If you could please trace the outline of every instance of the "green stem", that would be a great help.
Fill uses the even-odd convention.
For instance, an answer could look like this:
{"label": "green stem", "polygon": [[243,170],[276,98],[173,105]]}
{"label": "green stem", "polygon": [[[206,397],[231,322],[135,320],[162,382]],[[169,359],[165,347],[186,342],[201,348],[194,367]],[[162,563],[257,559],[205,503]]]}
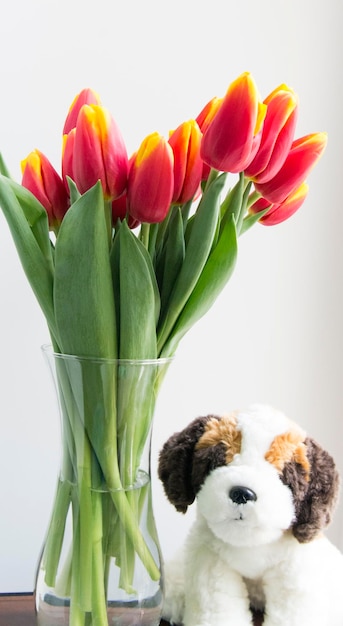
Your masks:
{"label": "green stem", "polygon": [[92,595],[92,626],[108,626],[107,611],[107,607],[104,583],[104,564],[103,541],[103,494],[95,491],[92,495],[93,497],[93,512],[94,520],[92,541],[93,540]]}
{"label": "green stem", "polygon": [[160,224],[156,223],[150,225],[150,230],[149,239],[148,250],[153,263],[154,263],[155,255],[156,243],[159,225]]}
{"label": "green stem", "polygon": [[67,482],[58,481],[53,511],[47,536],[47,540],[44,551],[43,564],[45,571],[45,580],[47,585],[51,587],[55,587],[56,578],[64,536],[66,520],[71,500],[71,485]]}
{"label": "green stem", "polygon": [[237,221],[236,222],[236,228],[238,236],[240,235],[244,218],[246,214],[247,206],[247,201],[249,196],[249,192],[252,184],[252,182],[245,179],[246,184],[243,195],[240,210]]}
{"label": "green stem", "polygon": [[[126,590],[128,594],[134,593],[133,583],[135,552],[132,543],[127,536],[126,529],[119,524],[120,552],[120,570],[119,587]],[[130,502],[131,511],[132,509],[132,503]]]}
{"label": "green stem", "polygon": [[[123,452],[123,442],[117,447],[117,414],[121,408],[113,370],[102,369],[96,373],[87,363],[80,368],[77,360],[60,360],[56,368],[64,422],[64,440],[67,478],[74,478],[74,486],[68,479],[60,483],[56,498],[54,513],[45,553],[47,564],[46,583],[59,589],[62,596],[71,595],[70,626],[107,626],[106,584],[108,580],[109,552],[114,546],[114,555],[120,570],[120,583],[127,593],[132,593],[135,560],[137,554],[153,582],[160,579],[159,567],[145,540],[140,527],[140,509],[137,490],[127,491],[123,489],[124,478],[119,472],[119,460]],[[126,408],[123,415],[128,427],[128,446],[126,475],[130,477],[130,486],[134,482],[140,459],[140,443],[147,438],[150,415],[151,371],[142,376],[139,366],[134,375],[117,388],[125,389],[123,400]],[[73,524],[73,540],[71,556],[62,572],[58,572],[66,518],[70,502],[72,502]],[[139,425],[139,437],[135,440],[135,420]],[[115,529],[116,545],[112,543],[110,533]],[[107,492],[105,496],[100,490],[105,485]],[[136,419],[138,409],[140,413],[140,420]],[[99,430],[99,419],[103,425]]]}
{"label": "green stem", "polygon": [[117,511],[122,526],[125,530],[127,537],[131,542],[137,554],[140,558],[148,573],[152,580],[157,581],[160,577],[160,571],[146,543],[139,527],[138,521],[135,516],[131,508],[127,498],[127,493],[121,488],[116,487],[117,480],[112,477],[109,477],[108,484],[111,497]]}
{"label": "green stem", "polygon": [[249,196],[247,203],[247,208],[250,208],[255,202],[261,198],[261,194],[254,190]]}
{"label": "green stem", "polygon": [[80,537],[79,538],[79,549],[80,553],[79,562],[79,571],[73,572],[73,576],[77,576],[80,587],[79,599],[80,605],[85,612],[92,610],[92,558],[93,518],[91,488],[91,474],[90,465],[80,468],[79,489],[79,501],[80,505],[79,520]]}
{"label": "green stem", "polygon": [[140,235],[140,239],[148,251],[149,248],[149,244],[150,228],[150,224],[148,223],[142,223],[141,228]]}
{"label": "green stem", "polygon": [[70,600],[70,607],[69,626],[85,626],[85,614],[81,607],[80,594],[80,585],[76,572],[80,572],[80,539],[79,516],[79,503],[74,501],[73,504],[73,541],[72,564],[72,578]]}

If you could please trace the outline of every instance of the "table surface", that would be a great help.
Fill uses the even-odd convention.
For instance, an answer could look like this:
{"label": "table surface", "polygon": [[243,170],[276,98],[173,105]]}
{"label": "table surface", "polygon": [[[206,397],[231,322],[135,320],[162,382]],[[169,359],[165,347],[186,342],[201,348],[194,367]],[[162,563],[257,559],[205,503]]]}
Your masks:
{"label": "table surface", "polygon": [[[17,594],[1,595],[0,593],[0,626],[36,626],[36,622],[34,608],[34,603],[32,594]],[[255,626],[261,626],[262,622],[260,617],[256,617]],[[166,622],[162,621],[160,626],[169,626]]]}

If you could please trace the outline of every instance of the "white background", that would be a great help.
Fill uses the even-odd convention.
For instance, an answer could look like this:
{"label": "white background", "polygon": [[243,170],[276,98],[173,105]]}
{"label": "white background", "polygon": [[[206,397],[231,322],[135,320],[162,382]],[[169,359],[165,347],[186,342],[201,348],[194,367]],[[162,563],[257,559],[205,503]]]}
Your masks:
{"label": "white background", "polygon": [[[213,95],[223,96],[229,83],[243,71],[251,70],[263,98],[282,81],[291,85],[300,97],[300,113],[297,136],[326,129],[330,140],[324,157],[309,178],[310,194],[301,211],[288,222],[271,229],[258,225],[240,240],[239,260],[233,278],[209,314],[184,339],[165,384],[156,418],[153,452],[153,472],[156,476],[156,455],[166,438],[199,414],[227,411],[257,401],[270,403],[285,411],[334,455],[343,472],[343,407],[342,374],[343,370],[342,291],[343,280],[342,131],[342,54],[341,31],[343,8],[342,0],[210,0],[175,0],[168,2],[153,0],[97,0],[12,0],[1,13],[0,36],[0,148],[14,177],[20,178],[19,161],[37,146],[59,169],[61,132],[66,112],[75,94],[88,85],[97,91],[120,125],[130,154],[146,135],[155,130],[165,134],[184,120],[195,116]],[[52,409],[50,379],[39,348],[48,338],[45,322],[23,273],[4,218],[0,214],[0,421],[0,592],[29,591],[33,589],[36,562],[47,525],[59,460],[59,426]],[[164,497],[160,484],[154,479],[155,510],[163,552],[166,557],[181,543],[194,515],[192,508],[186,516],[176,513]],[[343,548],[343,515],[341,506],[329,531],[332,540]]]}

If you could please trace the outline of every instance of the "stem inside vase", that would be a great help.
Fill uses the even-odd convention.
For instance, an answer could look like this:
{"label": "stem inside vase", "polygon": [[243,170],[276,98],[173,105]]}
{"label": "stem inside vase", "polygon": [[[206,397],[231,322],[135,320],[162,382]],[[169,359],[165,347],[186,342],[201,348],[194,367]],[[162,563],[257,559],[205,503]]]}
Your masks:
{"label": "stem inside vase", "polygon": [[43,348],[53,377],[61,416],[61,435],[62,445],[61,466],[51,518],[37,574],[36,595],[37,619],[39,626],[106,626],[110,624],[159,624],[162,602],[161,565],[160,550],[152,508],[150,472],[150,452],[152,428],[156,398],[170,359],[147,361],[127,361],[81,358],[70,355],[55,354],[49,349]]}

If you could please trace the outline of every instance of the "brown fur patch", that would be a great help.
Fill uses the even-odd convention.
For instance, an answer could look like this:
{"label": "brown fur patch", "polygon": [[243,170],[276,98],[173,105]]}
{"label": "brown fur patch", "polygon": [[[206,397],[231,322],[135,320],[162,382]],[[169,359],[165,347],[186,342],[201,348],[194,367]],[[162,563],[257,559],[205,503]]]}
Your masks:
{"label": "brown fur patch", "polygon": [[194,449],[197,442],[204,432],[207,422],[211,419],[216,419],[212,416],[203,416],[192,421],[186,428],[179,432],[174,433],[166,442],[160,452],[158,470],[159,477],[163,483],[165,492],[168,498],[178,511],[185,513],[189,505],[194,501],[197,491],[193,483],[193,471]]}
{"label": "brown fur patch", "polygon": [[213,447],[222,444],[225,448],[225,460],[228,465],[233,459],[235,454],[239,453],[241,449],[241,433],[237,428],[237,421],[235,415],[228,415],[230,416],[225,416],[220,419],[210,419],[207,423],[203,434],[196,445],[196,450],[200,450]]}
{"label": "brown fur patch", "polygon": [[275,466],[280,473],[282,472],[286,464],[292,461],[301,466],[305,472],[306,480],[309,480],[310,470],[310,464],[307,455],[307,449],[304,440],[303,432],[293,429],[280,435],[276,436],[272,443],[268,452],[266,453],[265,458],[268,462]]}
{"label": "brown fur patch", "polygon": [[293,462],[287,463],[284,468],[280,477],[283,483],[289,487],[292,491],[295,510],[295,519],[292,526],[293,535],[302,543],[310,541],[316,537],[330,522],[337,500],[339,488],[339,477],[333,458],[311,438],[306,438],[305,443],[307,451],[307,455],[311,467],[310,480],[306,480],[305,472],[302,466],[297,465]]}

